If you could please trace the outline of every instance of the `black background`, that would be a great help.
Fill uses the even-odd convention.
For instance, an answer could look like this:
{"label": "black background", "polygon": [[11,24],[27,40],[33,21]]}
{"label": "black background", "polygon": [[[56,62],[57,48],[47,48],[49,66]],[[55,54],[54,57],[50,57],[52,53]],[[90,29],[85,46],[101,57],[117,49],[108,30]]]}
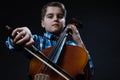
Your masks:
{"label": "black background", "polygon": [[[83,26],[83,27],[79,29],[81,34],[81,36],[86,46],[92,57],[95,69],[95,74],[92,79],[93,80],[119,80],[119,73],[120,63],[119,56],[120,58],[119,49],[119,42],[120,38],[119,34],[120,18],[120,9],[119,2],[114,0],[115,1],[100,1],[102,0],[93,1],[77,0],[79,1],[71,0],[55,0],[61,2],[65,4],[68,11],[67,21],[72,18],[76,18],[82,22]],[[50,0],[15,0],[17,1],[11,0],[1,0],[0,3],[0,80],[28,80],[29,60],[24,54],[14,52],[12,55],[8,50],[5,45],[5,41],[8,35],[6,31],[5,32],[3,27],[4,25],[8,25],[13,28],[22,26],[26,26],[30,28],[33,34],[39,34],[43,31],[42,30],[40,26],[40,12],[41,8],[45,3],[49,1]]]}

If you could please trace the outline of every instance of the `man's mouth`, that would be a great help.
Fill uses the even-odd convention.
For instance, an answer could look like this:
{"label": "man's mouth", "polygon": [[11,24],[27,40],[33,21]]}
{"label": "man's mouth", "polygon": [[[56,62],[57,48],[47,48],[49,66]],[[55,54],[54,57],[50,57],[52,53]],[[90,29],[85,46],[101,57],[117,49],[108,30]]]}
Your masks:
{"label": "man's mouth", "polygon": [[51,26],[59,26],[59,24],[54,24]]}

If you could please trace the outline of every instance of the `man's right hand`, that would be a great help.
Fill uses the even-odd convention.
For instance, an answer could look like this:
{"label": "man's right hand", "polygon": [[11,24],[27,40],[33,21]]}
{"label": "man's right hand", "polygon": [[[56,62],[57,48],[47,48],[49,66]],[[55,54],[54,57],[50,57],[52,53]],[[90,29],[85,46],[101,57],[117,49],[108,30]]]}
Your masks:
{"label": "man's right hand", "polygon": [[21,28],[17,28],[13,30],[12,35],[14,38],[10,41],[14,44],[17,44],[27,46],[32,46],[34,42],[33,38],[32,37],[31,31],[26,27],[19,27]]}

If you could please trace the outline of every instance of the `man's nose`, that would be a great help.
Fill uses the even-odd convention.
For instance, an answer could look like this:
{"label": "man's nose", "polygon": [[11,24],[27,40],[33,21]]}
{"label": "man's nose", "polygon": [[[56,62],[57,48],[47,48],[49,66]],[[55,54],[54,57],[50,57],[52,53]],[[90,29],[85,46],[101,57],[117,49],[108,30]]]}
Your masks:
{"label": "man's nose", "polygon": [[58,21],[58,17],[56,16],[54,16],[54,21]]}

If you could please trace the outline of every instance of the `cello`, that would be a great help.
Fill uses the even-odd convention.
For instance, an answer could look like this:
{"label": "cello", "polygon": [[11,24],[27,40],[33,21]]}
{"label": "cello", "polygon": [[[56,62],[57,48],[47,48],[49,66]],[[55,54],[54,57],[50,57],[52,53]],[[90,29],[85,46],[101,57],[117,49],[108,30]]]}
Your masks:
{"label": "cello", "polygon": [[[65,44],[66,40],[68,36],[71,32],[67,27],[66,27],[62,33],[61,33],[56,45],[56,46],[45,49],[41,51],[39,51],[40,53],[41,55],[41,53],[45,55],[48,60],[47,62],[51,62],[48,64],[53,64],[53,66],[56,66],[57,64],[57,67],[54,67],[62,72],[60,73],[63,73],[63,76],[61,76],[58,74],[53,70],[49,67],[47,66],[42,62],[35,58],[35,57],[31,59],[30,64],[29,72],[31,77],[32,77],[32,80],[74,80],[74,78],[80,74],[84,74],[84,69],[88,61],[88,55],[85,49],[82,48],[77,46],[72,46]],[[66,78],[62,77],[64,76],[68,78]],[[40,55],[38,54],[37,54],[38,56]]]}
{"label": "cello", "polygon": [[[51,67],[46,66],[45,63],[40,62],[36,57],[32,59],[31,58],[30,69],[30,75],[31,75],[33,80],[57,80],[55,79],[60,80],[74,80],[72,79],[76,77],[76,76],[80,74],[84,74],[84,69],[88,61],[88,57],[87,53],[83,48],[76,46],[70,46],[65,44],[65,42],[70,31],[68,28],[65,28],[61,35],[60,36],[59,40],[58,41],[56,46],[55,47],[51,47],[47,49],[42,50],[42,54],[46,55],[42,57],[44,59],[45,57],[45,61],[49,63],[51,65],[49,66],[54,66],[55,70],[51,70]],[[29,48],[24,47],[24,49],[28,51],[29,52],[31,52],[27,49]],[[60,74],[59,74],[56,74],[57,71],[56,71],[58,68],[58,73],[59,73],[60,70]],[[62,73],[63,76],[59,75]],[[40,50],[39,53],[41,54]],[[47,56],[47,60],[46,58]]]}

